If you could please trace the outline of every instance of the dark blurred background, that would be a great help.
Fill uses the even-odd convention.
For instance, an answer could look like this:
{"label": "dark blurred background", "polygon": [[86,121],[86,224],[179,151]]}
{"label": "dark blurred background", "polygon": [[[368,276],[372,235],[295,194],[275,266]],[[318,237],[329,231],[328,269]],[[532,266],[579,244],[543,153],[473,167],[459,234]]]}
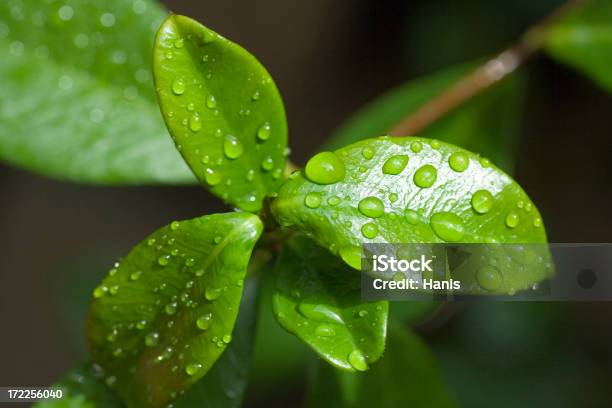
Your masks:
{"label": "dark blurred background", "polygon": [[[420,0],[205,1],[167,0],[163,2],[174,12],[192,16],[253,52],[270,71],[285,98],[293,160],[302,165],[333,130],[355,110],[392,87],[444,67],[494,53],[509,45],[518,35],[557,6],[560,1]],[[222,204],[205,191],[195,187],[98,187],[61,183],[0,164],[0,385],[44,385],[52,382],[84,354],[83,323],[91,289],[115,259],[124,254],[146,234],[172,221],[225,210]],[[423,326],[421,330],[436,355],[453,393],[462,406],[612,406],[609,381],[612,376],[612,306],[601,303],[503,304],[483,303],[460,305],[451,320]],[[612,166],[612,97],[580,75],[540,55],[523,69],[528,79],[515,176],[537,204],[546,222],[551,242],[611,242]],[[256,374],[248,397],[251,405],[273,400],[285,406],[298,405],[303,389],[301,374],[285,377],[285,383]]]}

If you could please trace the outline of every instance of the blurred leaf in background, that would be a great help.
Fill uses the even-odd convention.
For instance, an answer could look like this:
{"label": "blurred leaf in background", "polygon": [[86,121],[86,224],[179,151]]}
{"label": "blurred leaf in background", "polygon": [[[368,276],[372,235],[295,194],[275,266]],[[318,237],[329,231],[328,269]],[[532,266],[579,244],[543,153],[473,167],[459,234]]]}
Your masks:
{"label": "blurred leaf in background", "polygon": [[161,183],[194,183],[195,179],[174,147],[163,122],[154,92],[151,70],[151,57],[154,34],[167,13],[155,0],[95,0],[89,1],[5,0],[0,3],[0,121],[0,160],[50,176],[80,182],[118,184]]}
{"label": "blurred leaf in background", "polygon": [[605,89],[612,93],[612,2],[608,0],[592,0],[584,2],[584,6],[556,25],[547,34],[547,50],[551,56],[585,74]]}

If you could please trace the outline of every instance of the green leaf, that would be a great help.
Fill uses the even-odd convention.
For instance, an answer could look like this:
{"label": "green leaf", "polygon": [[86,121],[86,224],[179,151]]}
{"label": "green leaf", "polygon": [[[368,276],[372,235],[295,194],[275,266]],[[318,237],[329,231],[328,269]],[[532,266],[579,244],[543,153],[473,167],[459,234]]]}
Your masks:
{"label": "green leaf", "polygon": [[202,184],[227,202],[248,211],[257,211],[260,207],[264,196],[275,191],[281,182],[285,161],[285,151],[287,143],[287,127],[283,103],[277,88],[265,68],[247,51],[191,19],[173,14],[162,25],[157,35],[154,52],[154,74],[157,92],[165,121],[178,149]]}
{"label": "green leaf", "polygon": [[80,182],[118,184],[163,183],[193,183],[195,179],[177,152],[173,149],[158,108],[151,75],[151,52],[155,31],[167,13],[155,0],[93,0],[89,1],[71,0],[61,1],[29,0],[0,2],[0,123],[0,160],[46,175]]}
{"label": "green leaf", "polygon": [[250,278],[245,281],[245,286],[240,305],[240,309],[230,345],[208,373],[188,390],[184,396],[179,398],[174,405],[177,408],[187,408],[204,405],[210,408],[229,408],[241,406],[242,398],[246,388],[248,380],[252,346],[259,295],[259,284],[255,278]]}
{"label": "green leaf", "polygon": [[99,366],[88,362],[80,364],[72,369],[53,386],[61,388],[63,392],[63,398],[58,400],[51,399],[38,402],[34,406],[38,408],[119,408],[123,405],[108,387],[105,383],[103,374]]}
{"label": "green leaf", "polygon": [[582,72],[608,91],[612,91],[612,72],[609,67],[612,62],[612,3],[608,0],[589,0],[575,12],[549,29],[546,34],[546,49],[551,56],[568,65]]}
{"label": "green leaf", "polygon": [[[420,136],[439,140],[454,144],[488,157],[504,170],[508,171],[512,170],[524,85],[523,77],[514,75],[471,100],[442,118],[416,135],[405,136]],[[364,139],[387,133],[393,126],[453,84],[476,67],[477,63],[470,63],[445,69],[425,77],[411,81],[388,92],[364,107],[333,133],[330,140],[322,147],[326,150],[333,150]]]}
{"label": "green leaf", "polygon": [[288,331],[294,334],[311,347],[314,351],[331,364],[339,368],[352,371],[364,371],[381,356],[384,350],[388,309],[388,303],[384,301],[365,303],[361,301],[360,278],[334,256],[305,237],[294,237],[284,247],[276,267],[276,290],[273,296],[273,309],[278,322]]}
{"label": "green leaf", "polygon": [[[546,243],[546,233],[539,213],[527,195],[518,184],[487,160],[455,146],[430,139],[378,137],[354,144],[338,150],[334,153],[341,163],[324,162],[315,167],[306,164],[307,179],[301,172],[294,173],[279,191],[278,197],[272,202],[271,209],[279,224],[306,233],[358,270],[361,266],[361,243]],[[552,272],[545,266],[548,255],[547,251],[538,267],[526,273],[514,274],[510,269],[495,290],[488,288],[472,289],[479,293],[510,293],[530,287]],[[319,173],[332,171],[338,176],[335,183],[320,185]],[[467,281],[461,285],[468,289]]]}
{"label": "green leaf", "polygon": [[320,363],[310,378],[306,407],[330,407],[343,406],[348,408],[375,407],[385,408],[402,407],[423,407],[434,408],[453,407],[454,404],[444,383],[430,351],[420,338],[411,332],[395,325],[390,325],[386,349],[384,357],[366,373],[356,374],[337,371]]}
{"label": "green leaf", "polygon": [[103,367],[114,388],[129,406],[162,407],[206,374],[230,342],[242,292],[243,281],[252,249],[262,230],[262,223],[256,216],[245,213],[230,213],[206,216],[192,220],[173,223],[157,231],[140,243],[121,261],[112,268],[100,286],[96,288],[88,322],[88,337],[93,359]]}

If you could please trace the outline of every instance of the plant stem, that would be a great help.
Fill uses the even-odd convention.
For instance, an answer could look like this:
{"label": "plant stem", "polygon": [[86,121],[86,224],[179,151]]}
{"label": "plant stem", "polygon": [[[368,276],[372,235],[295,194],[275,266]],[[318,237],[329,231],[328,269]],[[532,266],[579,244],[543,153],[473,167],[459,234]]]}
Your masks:
{"label": "plant stem", "polygon": [[388,133],[395,136],[415,135],[429,126],[450,112],[501,81],[511,74],[532,56],[540,51],[544,46],[548,29],[555,23],[564,17],[571,11],[591,0],[569,0],[539,23],[527,30],[517,43],[502,52],[459,80],[453,85],[423,105],[391,128]]}

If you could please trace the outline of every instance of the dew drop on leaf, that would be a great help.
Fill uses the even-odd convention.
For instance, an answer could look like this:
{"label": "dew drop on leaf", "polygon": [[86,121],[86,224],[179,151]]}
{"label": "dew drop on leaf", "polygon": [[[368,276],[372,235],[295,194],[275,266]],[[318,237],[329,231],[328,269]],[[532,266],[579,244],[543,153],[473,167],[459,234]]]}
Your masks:
{"label": "dew drop on leaf", "polygon": [[210,312],[199,317],[196,321],[196,325],[199,329],[204,331],[209,329],[212,323],[212,315]]}
{"label": "dew drop on leaf", "polygon": [[510,211],[506,216],[505,221],[506,226],[510,228],[514,228],[517,227],[520,221],[520,218],[518,213],[514,211]]}
{"label": "dew drop on leaf", "polygon": [[432,165],[429,164],[421,166],[415,173],[414,176],[414,182],[418,187],[423,188],[427,188],[432,186],[435,182],[437,178],[437,169]]}
{"label": "dew drop on leaf", "polygon": [[191,131],[196,132],[200,131],[202,127],[201,117],[197,114],[195,114],[190,117],[189,122],[189,127]]}
{"label": "dew drop on leaf", "polygon": [[378,218],[384,214],[384,204],[380,199],[376,197],[371,196],[363,199],[359,202],[358,207],[359,211],[364,215],[370,218]]}
{"label": "dew drop on leaf", "polygon": [[472,196],[471,200],[471,204],[473,208],[476,212],[480,214],[484,214],[490,211],[493,205],[494,201],[493,195],[487,190],[477,190]]}
{"label": "dew drop on leaf", "polygon": [[227,135],[224,141],[223,148],[224,155],[229,159],[236,159],[240,157],[243,153],[244,148],[242,143],[235,137],[231,135]]}
{"label": "dew drop on leaf", "polygon": [[222,176],[219,172],[216,171],[211,168],[206,168],[204,176],[205,180],[208,185],[213,186],[217,185],[221,182]]}
{"label": "dew drop on leaf", "polygon": [[401,173],[407,165],[408,161],[408,155],[396,155],[387,159],[382,168],[382,173],[390,175],[397,175]]}
{"label": "dew drop on leaf", "polygon": [[478,284],[484,289],[488,291],[493,291],[500,287],[503,279],[501,273],[495,268],[491,266],[485,266],[478,270],[476,277]]}
{"label": "dew drop on leaf", "polygon": [[207,108],[212,109],[213,109],[217,106],[217,102],[215,97],[213,95],[209,95],[206,101],[206,104]]}
{"label": "dew drop on leaf", "polygon": [[315,329],[315,333],[317,336],[326,337],[331,337],[335,336],[335,329],[333,326],[325,324],[320,324],[322,325],[318,325]]}
{"label": "dew drop on leaf", "polygon": [[408,223],[412,225],[415,225],[419,223],[419,215],[417,211],[407,208],[404,212],[404,216]]}
{"label": "dew drop on leaf", "polygon": [[155,332],[154,332],[147,334],[145,337],[145,345],[151,347],[156,346],[159,342],[159,333]]}
{"label": "dew drop on leaf", "polygon": [[368,239],[372,239],[376,237],[378,234],[378,227],[373,223],[367,223],[362,226],[361,231],[363,236]]}
{"label": "dew drop on leaf", "polygon": [[440,212],[433,215],[430,220],[431,227],[435,234],[441,239],[448,242],[456,242],[461,240],[464,235],[464,227],[461,218],[455,214],[450,212]]}
{"label": "dew drop on leaf", "polygon": [[460,152],[455,152],[450,155],[448,160],[450,168],[457,172],[463,172],[468,168],[469,164],[469,159],[466,153]]}
{"label": "dew drop on leaf", "polygon": [[272,170],[274,166],[274,162],[272,158],[270,157],[266,157],[262,162],[261,166],[264,171],[268,171]]}
{"label": "dew drop on leaf", "polygon": [[196,374],[202,367],[202,365],[198,363],[190,363],[192,364],[188,364],[185,368],[185,371],[187,375],[192,376]]}
{"label": "dew drop on leaf", "polygon": [[271,135],[271,125],[267,122],[258,128],[257,133],[257,137],[259,140],[264,141],[268,140]]}
{"label": "dew drop on leaf", "polygon": [[179,78],[174,80],[171,87],[172,88],[172,92],[176,95],[182,95],[185,91],[185,84],[183,79]]}
{"label": "dew drop on leaf", "polygon": [[345,167],[343,162],[334,152],[320,152],[311,158],[307,163],[305,169],[305,173],[307,178],[314,183],[326,185],[336,183],[344,179],[345,175]]}
{"label": "dew drop on leaf", "polygon": [[375,150],[371,147],[369,146],[367,146],[363,148],[361,152],[363,157],[367,160],[369,160],[373,158],[375,154]]}
{"label": "dew drop on leaf", "polygon": [[309,208],[313,209],[317,208],[321,205],[322,201],[322,197],[321,197],[320,193],[314,192],[310,192],[305,196],[304,200],[304,204]]}
{"label": "dew drop on leaf", "polygon": [[417,141],[411,143],[410,148],[414,153],[419,153],[422,149],[422,143]]}
{"label": "dew drop on leaf", "polygon": [[359,371],[364,371],[368,368],[365,357],[361,351],[362,350],[356,349],[349,354],[348,359],[349,364],[356,370]]}

